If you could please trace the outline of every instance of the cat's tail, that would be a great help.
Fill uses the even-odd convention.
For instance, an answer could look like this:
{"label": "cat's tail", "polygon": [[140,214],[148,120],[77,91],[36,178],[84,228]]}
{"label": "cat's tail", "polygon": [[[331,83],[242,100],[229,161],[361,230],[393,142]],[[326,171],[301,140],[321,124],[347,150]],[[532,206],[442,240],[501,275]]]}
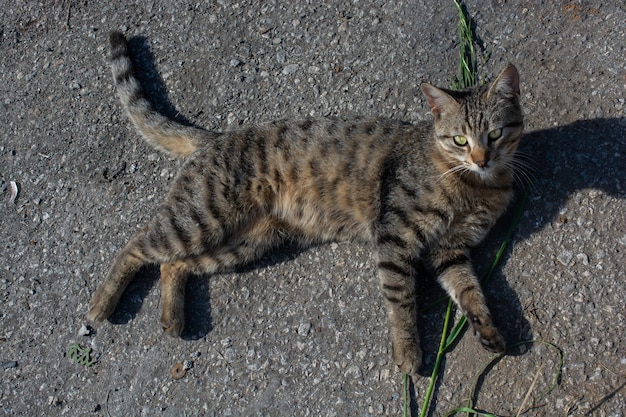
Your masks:
{"label": "cat's tail", "polygon": [[175,156],[184,158],[192,153],[203,144],[219,135],[218,133],[191,126],[185,126],[157,112],[145,96],[142,86],[134,74],[128,41],[122,33],[114,31],[110,33],[110,45],[111,49],[110,64],[117,92],[128,115],[135,126],[145,139],[155,147]]}

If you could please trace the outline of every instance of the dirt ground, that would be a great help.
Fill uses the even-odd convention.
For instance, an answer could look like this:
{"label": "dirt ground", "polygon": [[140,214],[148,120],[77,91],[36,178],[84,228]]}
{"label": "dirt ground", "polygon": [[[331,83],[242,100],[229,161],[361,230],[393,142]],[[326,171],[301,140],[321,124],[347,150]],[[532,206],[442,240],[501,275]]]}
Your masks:
{"label": "dirt ground", "polygon": [[[430,117],[418,84],[423,81],[450,87],[458,69],[458,16],[453,1],[237,1],[22,1],[4,2],[0,12],[0,414],[26,416],[398,416],[402,414],[402,378],[391,361],[386,316],[369,247],[350,243],[281,250],[237,273],[192,279],[189,285],[187,326],[182,339],[168,338],[160,330],[158,269],[145,270],[128,290],[110,323],[85,329],[87,304],[117,250],[154,212],[181,163],[148,147],[132,129],[115,97],[106,61],[108,30],[118,29],[130,36],[149,96],[164,113],[216,130],[287,117],[338,115],[380,115],[413,122]],[[486,290],[495,318],[511,348],[509,354],[480,373],[492,358],[467,331],[444,360],[429,415],[442,416],[473,398],[477,408],[500,415],[514,415],[523,404],[526,416],[626,416],[626,179],[626,9],[623,0],[583,1],[472,0],[466,5],[475,22],[480,79],[490,79],[511,61],[519,68],[527,132],[521,148],[534,168],[535,181],[515,235]],[[417,416],[435,359],[446,306],[439,304],[421,312],[420,328],[425,356],[422,379],[411,386],[411,413]],[[479,272],[485,274],[519,203],[520,197],[474,255]],[[424,307],[444,294],[431,279],[423,280],[419,297]],[[92,366],[77,364],[71,346],[91,347]],[[174,380],[169,371],[176,362],[188,365],[185,376]],[[558,351],[547,342],[561,349],[564,361],[557,387],[544,395],[560,369]],[[19,188],[16,200],[10,202],[13,183]]]}

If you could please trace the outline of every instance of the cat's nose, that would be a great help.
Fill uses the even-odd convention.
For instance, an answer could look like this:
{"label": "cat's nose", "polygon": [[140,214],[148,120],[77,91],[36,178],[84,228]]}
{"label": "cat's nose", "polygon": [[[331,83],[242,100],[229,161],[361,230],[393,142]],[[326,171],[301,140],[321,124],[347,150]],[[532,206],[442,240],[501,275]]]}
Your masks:
{"label": "cat's nose", "polygon": [[479,148],[474,149],[471,153],[471,159],[478,167],[482,169],[487,168],[490,160],[490,153],[488,149]]}

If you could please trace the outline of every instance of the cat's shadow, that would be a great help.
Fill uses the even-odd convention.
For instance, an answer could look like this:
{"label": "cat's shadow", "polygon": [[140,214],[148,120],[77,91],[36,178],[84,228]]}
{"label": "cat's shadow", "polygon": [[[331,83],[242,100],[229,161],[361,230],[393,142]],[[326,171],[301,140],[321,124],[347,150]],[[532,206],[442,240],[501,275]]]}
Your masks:
{"label": "cat's shadow", "polygon": [[[626,148],[626,118],[599,118],[588,120],[581,120],[565,125],[552,128],[530,131],[524,135],[520,144],[520,150],[533,167],[531,176],[532,180],[526,204],[511,245],[528,240],[534,233],[553,224],[568,222],[576,222],[575,212],[571,214],[564,210],[570,198],[577,198],[577,192],[590,189],[598,191],[595,198],[604,198],[602,194],[615,198],[623,199],[626,195],[626,185],[621,179],[626,169],[626,159],[623,153]],[[523,328],[529,324],[523,316],[523,309],[519,302],[512,306],[507,300],[518,300],[516,294],[508,285],[500,267],[495,272],[492,295],[497,299],[498,308],[493,308],[495,317],[501,323],[510,323],[509,317],[517,318],[517,326],[501,326],[510,344],[516,341],[515,335],[506,333],[514,330],[526,340]],[[495,248],[493,241],[502,241],[497,236],[504,236],[525,192],[518,190],[516,199],[489,235],[484,246],[492,250],[484,253],[491,253]],[[509,261],[510,247],[500,265]],[[483,269],[489,268],[490,259],[481,263]],[[544,248],[536,248],[536,252],[542,252]],[[612,218],[606,218],[605,222],[611,222]],[[503,309],[498,306],[504,304]]]}
{"label": "cat's shadow", "polygon": [[140,82],[143,89],[156,111],[184,125],[189,126],[195,125],[178,111],[170,101],[165,84],[157,68],[154,63],[154,57],[150,49],[148,39],[142,36],[135,36],[128,39],[131,52],[131,57],[136,73],[135,75]]}
{"label": "cat's shadow", "polygon": [[[212,329],[211,308],[209,285],[210,276],[190,276],[186,286],[185,299],[185,325],[181,338],[185,340],[198,340],[210,333]],[[145,299],[159,281],[160,272],[158,266],[152,265],[141,268],[124,292],[112,316],[108,319],[111,324],[124,325],[132,321],[140,312]],[[291,261],[307,248],[295,245],[281,247],[269,253],[256,262],[231,271],[237,273],[249,272],[263,268]],[[155,316],[155,325],[157,325],[159,311]]]}

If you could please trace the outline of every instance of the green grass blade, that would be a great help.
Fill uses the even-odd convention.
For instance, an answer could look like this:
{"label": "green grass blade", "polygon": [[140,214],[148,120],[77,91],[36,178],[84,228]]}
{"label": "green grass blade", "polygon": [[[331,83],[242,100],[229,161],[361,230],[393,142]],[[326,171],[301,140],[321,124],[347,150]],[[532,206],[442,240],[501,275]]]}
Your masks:
{"label": "green grass blade", "polygon": [[472,31],[472,21],[470,16],[466,13],[465,8],[458,0],[453,0],[458,12],[459,20],[459,38],[460,42],[459,47],[460,60],[459,65],[459,73],[456,87],[460,89],[470,87],[476,84],[476,70],[477,66]]}
{"label": "green grass blade", "polygon": [[445,347],[448,329],[452,314],[452,302],[449,301],[443,327],[440,343],[436,359],[424,399],[422,407],[420,412],[419,417],[425,417],[428,411],[428,410],[434,389],[441,362],[445,354]]}
{"label": "green grass blade", "polygon": [[445,417],[449,417],[461,412],[470,413],[471,413],[477,416],[490,417],[498,417],[500,416],[494,414],[477,410],[474,409],[469,407],[460,407],[455,409],[448,412],[445,416]]}

